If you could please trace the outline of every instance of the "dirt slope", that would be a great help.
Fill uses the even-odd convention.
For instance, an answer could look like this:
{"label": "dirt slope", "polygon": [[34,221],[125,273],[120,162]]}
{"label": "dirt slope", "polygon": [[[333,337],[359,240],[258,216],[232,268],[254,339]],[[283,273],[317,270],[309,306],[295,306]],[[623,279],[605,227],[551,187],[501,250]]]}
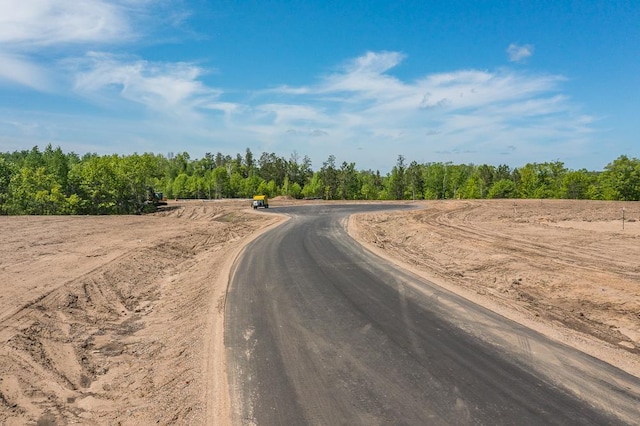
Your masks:
{"label": "dirt slope", "polygon": [[171,204],[166,211],[149,216],[91,217],[0,217],[0,230],[4,239],[0,252],[0,424],[123,424],[182,424],[225,423],[228,406],[222,339],[222,316],[229,260],[247,237],[278,219],[250,213],[245,201]]}
{"label": "dirt slope", "polygon": [[[419,211],[360,215],[351,220],[350,232],[381,255],[392,258],[426,277],[506,316],[607,361],[635,375],[640,376],[640,234],[640,202],[622,203],[585,201],[533,200],[452,201],[421,202]],[[622,207],[627,220],[622,228]]]}

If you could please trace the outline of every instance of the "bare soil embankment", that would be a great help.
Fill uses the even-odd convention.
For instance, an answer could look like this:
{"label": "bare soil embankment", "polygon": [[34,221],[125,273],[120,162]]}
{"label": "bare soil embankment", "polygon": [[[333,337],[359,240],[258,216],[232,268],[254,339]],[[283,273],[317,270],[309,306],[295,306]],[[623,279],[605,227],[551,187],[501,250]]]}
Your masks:
{"label": "bare soil embankment", "polygon": [[246,201],[172,203],[164,212],[143,216],[62,217],[0,217],[0,230],[3,236],[0,256],[0,424],[173,424],[224,423],[228,417],[228,398],[222,338],[222,323],[227,277],[223,275],[229,260],[248,237],[280,219],[273,216],[251,214]]}
{"label": "bare soil embankment", "polygon": [[[359,215],[350,222],[351,234],[382,256],[389,257],[431,280],[506,316],[615,365],[640,377],[640,203],[551,200],[502,200],[480,201],[451,200],[419,202],[420,210]],[[622,223],[622,208],[628,221]]]}

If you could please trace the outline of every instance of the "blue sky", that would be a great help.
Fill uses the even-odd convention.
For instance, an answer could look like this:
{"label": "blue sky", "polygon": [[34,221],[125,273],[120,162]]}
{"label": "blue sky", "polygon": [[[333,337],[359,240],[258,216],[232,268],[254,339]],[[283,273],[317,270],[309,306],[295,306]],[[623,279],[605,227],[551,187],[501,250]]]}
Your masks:
{"label": "blue sky", "polygon": [[294,152],[310,156],[316,169],[332,154],[340,162],[355,162],[358,168],[389,171],[400,153],[409,161],[466,163],[521,166],[529,162],[563,161],[568,168],[598,170],[622,154],[640,158],[640,4],[637,0],[623,1],[358,1],[50,0],[0,0],[0,152],[54,145],[68,152],[110,154],[189,152],[192,158],[200,158],[207,152],[235,155],[249,148],[257,155],[268,151],[287,158]]}

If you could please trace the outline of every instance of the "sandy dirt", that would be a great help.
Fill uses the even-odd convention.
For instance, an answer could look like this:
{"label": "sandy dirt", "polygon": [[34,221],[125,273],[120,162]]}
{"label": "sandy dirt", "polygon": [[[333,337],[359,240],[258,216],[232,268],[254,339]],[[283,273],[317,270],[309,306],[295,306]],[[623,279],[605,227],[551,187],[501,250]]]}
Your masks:
{"label": "sandy dirt", "polygon": [[[226,287],[233,260],[250,239],[281,221],[280,217],[253,212],[244,201],[172,202],[165,211],[145,216],[57,217],[0,217],[0,340],[0,424],[229,424],[229,408],[222,329]],[[640,203],[501,200],[417,202],[418,211],[359,215],[349,222],[349,231],[375,252],[506,316],[603,359],[639,377],[640,368]],[[622,230],[621,208],[629,220]]]}
{"label": "sandy dirt", "polygon": [[[507,317],[612,364],[640,378],[640,202],[618,203],[612,202],[547,200],[502,200],[480,201],[452,200],[416,203],[419,210],[408,212],[391,212],[353,216],[350,222],[349,232],[371,250],[432,281]],[[622,218],[623,207],[625,215],[624,230]]]}
{"label": "sandy dirt", "polygon": [[245,243],[260,230],[282,219],[250,212],[247,201],[171,203],[164,212],[143,216],[60,217],[0,217],[0,231],[3,237],[0,252],[0,424],[165,424],[223,424],[228,422],[228,402],[222,333],[224,300],[231,262]]}

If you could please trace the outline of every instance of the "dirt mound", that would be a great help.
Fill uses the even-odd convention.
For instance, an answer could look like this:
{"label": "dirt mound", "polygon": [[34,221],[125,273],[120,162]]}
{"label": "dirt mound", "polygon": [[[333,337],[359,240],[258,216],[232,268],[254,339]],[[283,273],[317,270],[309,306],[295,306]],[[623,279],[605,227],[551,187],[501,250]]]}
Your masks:
{"label": "dirt mound", "polygon": [[158,212],[154,213],[154,216],[161,217],[169,217],[193,220],[202,220],[206,219],[215,220],[220,216],[232,211],[244,210],[250,206],[250,201],[242,199],[225,199],[221,200],[184,200],[171,202],[166,206],[161,207]]}

